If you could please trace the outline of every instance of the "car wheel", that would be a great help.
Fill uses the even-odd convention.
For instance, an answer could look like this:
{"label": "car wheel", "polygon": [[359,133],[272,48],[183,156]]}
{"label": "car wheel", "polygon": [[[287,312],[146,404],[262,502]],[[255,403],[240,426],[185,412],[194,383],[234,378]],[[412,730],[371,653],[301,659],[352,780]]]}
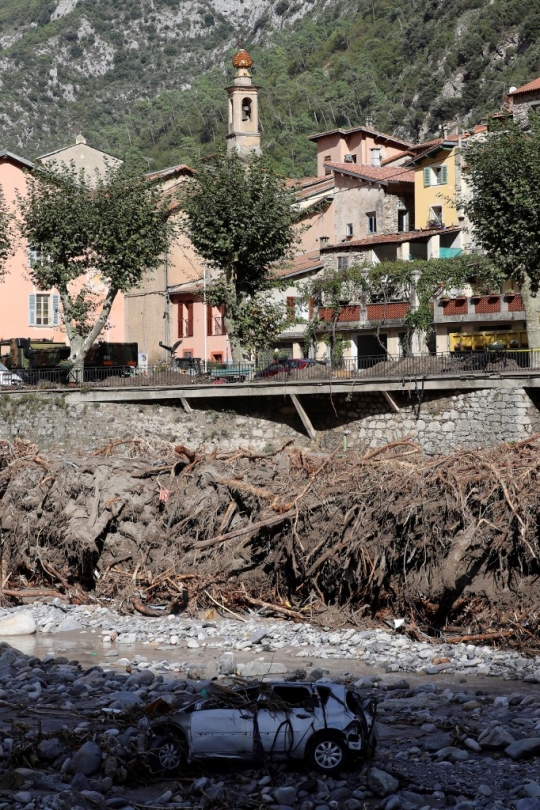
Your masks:
{"label": "car wheel", "polygon": [[178,735],[169,733],[164,736],[157,736],[152,741],[147,756],[147,762],[153,775],[168,776],[172,776],[178,773],[186,761],[186,746],[185,741],[180,734]]}
{"label": "car wheel", "polygon": [[309,747],[307,754],[308,761],[312,767],[322,773],[331,774],[336,774],[346,766],[348,757],[348,750],[345,744],[336,736],[329,734],[323,734],[316,738]]}

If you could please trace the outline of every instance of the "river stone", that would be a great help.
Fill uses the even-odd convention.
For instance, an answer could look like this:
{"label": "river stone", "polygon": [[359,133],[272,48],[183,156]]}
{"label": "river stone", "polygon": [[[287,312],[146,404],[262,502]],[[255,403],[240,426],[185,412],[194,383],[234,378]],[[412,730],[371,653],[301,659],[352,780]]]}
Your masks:
{"label": "river stone", "polygon": [[68,616],[58,625],[57,630],[59,632],[74,631],[83,629],[83,625],[79,623],[76,619]]}
{"label": "river stone", "polygon": [[540,798],[540,785],[534,781],[526,783],[523,789],[528,797],[536,798]]}
{"label": "river stone", "polygon": [[367,781],[369,789],[376,795],[380,797],[384,797],[397,791],[399,787],[399,782],[390,774],[377,768],[370,768]]}
{"label": "river stone", "polygon": [[101,766],[102,756],[101,748],[94,741],[88,741],[82,745],[80,749],[74,754],[69,767],[70,773],[77,774],[82,774],[85,776],[90,776],[96,773]]}
{"label": "river stone", "polygon": [[137,706],[143,704],[140,696],[132,692],[120,691],[109,694],[109,698],[114,702],[111,705],[112,708],[121,708]]}
{"label": "river stone", "polygon": [[523,798],[518,801],[515,806],[516,810],[540,810],[540,800],[535,798]]}
{"label": "river stone", "polygon": [[464,761],[469,759],[469,754],[465,751],[461,749],[451,746],[447,746],[437,751],[435,755],[437,759],[452,762]]}
{"label": "river stone", "polygon": [[297,792],[295,786],[284,786],[278,788],[274,790],[274,798],[276,802],[282,805],[293,805],[296,801]]}
{"label": "river stone", "polygon": [[37,628],[36,623],[31,613],[27,612],[20,612],[18,613],[0,618],[0,638],[5,637],[25,635],[30,635],[36,633]]}
{"label": "river stone", "polygon": [[285,674],[287,671],[287,667],[282,664],[274,662],[254,661],[247,663],[238,665],[238,674],[245,678],[250,677],[262,677],[273,674]]}
{"label": "river stone", "polygon": [[154,673],[151,670],[145,669],[144,670],[133,672],[129,677],[126,682],[126,686],[129,687],[135,685],[139,687],[142,686],[148,686],[152,684],[155,679]]}
{"label": "river stone", "polygon": [[486,731],[481,734],[478,739],[478,743],[481,745],[482,749],[492,749],[497,750],[506,749],[510,744],[514,743],[514,739],[504,726],[496,726],[495,728]]}
{"label": "river stone", "polygon": [[217,661],[219,668],[221,674],[226,675],[232,675],[236,674],[237,666],[235,658],[233,652],[225,652],[219,657]]}
{"label": "river stone", "polygon": [[511,743],[505,750],[505,754],[514,760],[518,760],[525,759],[540,754],[540,737],[535,737],[533,738],[527,738]]}
{"label": "river stone", "polygon": [[65,752],[65,748],[62,742],[57,738],[54,737],[42,740],[38,747],[38,753],[40,758],[49,761],[55,760],[62,754]]}

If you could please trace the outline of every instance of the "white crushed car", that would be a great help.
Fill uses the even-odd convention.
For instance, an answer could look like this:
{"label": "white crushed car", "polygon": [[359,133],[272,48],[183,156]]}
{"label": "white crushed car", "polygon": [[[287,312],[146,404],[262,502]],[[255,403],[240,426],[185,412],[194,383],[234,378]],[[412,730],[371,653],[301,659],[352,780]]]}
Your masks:
{"label": "white crushed car", "polygon": [[208,695],[151,722],[146,758],[153,773],[161,775],[174,775],[187,763],[215,758],[261,762],[265,760],[303,760],[322,773],[335,774],[357,757],[371,758],[375,748],[375,724],[376,702],[375,698],[365,698],[339,683],[263,682],[232,689],[215,684],[211,685]]}
{"label": "white crushed car", "polygon": [[6,386],[19,385],[23,383],[23,381],[19,375],[9,370],[4,364],[0,362],[0,386]]}

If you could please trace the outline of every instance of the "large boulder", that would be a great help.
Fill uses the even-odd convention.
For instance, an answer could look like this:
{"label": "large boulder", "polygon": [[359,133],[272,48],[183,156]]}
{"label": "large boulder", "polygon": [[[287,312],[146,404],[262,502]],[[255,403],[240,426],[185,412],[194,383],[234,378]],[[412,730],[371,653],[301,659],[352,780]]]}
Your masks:
{"label": "large boulder", "polygon": [[529,758],[540,754],[540,737],[533,738],[527,738],[516,741],[509,745],[505,750],[505,754],[515,761]]}
{"label": "large boulder", "polygon": [[73,774],[82,774],[87,777],[95,774],[100,768],[102,760],[102,755],[101,748],[94,741],[88,741],[82,745],[80,749],[73,756],[69,765],[69,772]]}
{"label": "large boulder", "polygon": [[399,788],[399,782],[395,777],[388,773],[377,768],[370,768],[368,775],[368,787],[376,796],[383,797],[396,792]]}
{"label": "large boulder", "polygon": [[37,628],[36,623],[31,613],[23,611],[4,616],[0,618],[0,638],[4,637],[28,635],[36,633]]}

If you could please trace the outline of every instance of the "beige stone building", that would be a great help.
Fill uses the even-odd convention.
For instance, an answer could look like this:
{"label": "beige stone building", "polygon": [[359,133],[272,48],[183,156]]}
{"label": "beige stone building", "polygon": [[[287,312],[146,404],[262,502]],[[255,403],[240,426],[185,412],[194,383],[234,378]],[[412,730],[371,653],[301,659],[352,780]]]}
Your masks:
{"label": "beige stone building", "polygon": [[75,143],[40,156],[36,162],[51,165],[55,163],[61,165],[73,165],[77,172],[84,171],[91,181],[98,174],[103,176],[109,168],[116,168],[122,164],[121,160],[115,157],[87,144],[85,137],[80,132],[76,137]]}

